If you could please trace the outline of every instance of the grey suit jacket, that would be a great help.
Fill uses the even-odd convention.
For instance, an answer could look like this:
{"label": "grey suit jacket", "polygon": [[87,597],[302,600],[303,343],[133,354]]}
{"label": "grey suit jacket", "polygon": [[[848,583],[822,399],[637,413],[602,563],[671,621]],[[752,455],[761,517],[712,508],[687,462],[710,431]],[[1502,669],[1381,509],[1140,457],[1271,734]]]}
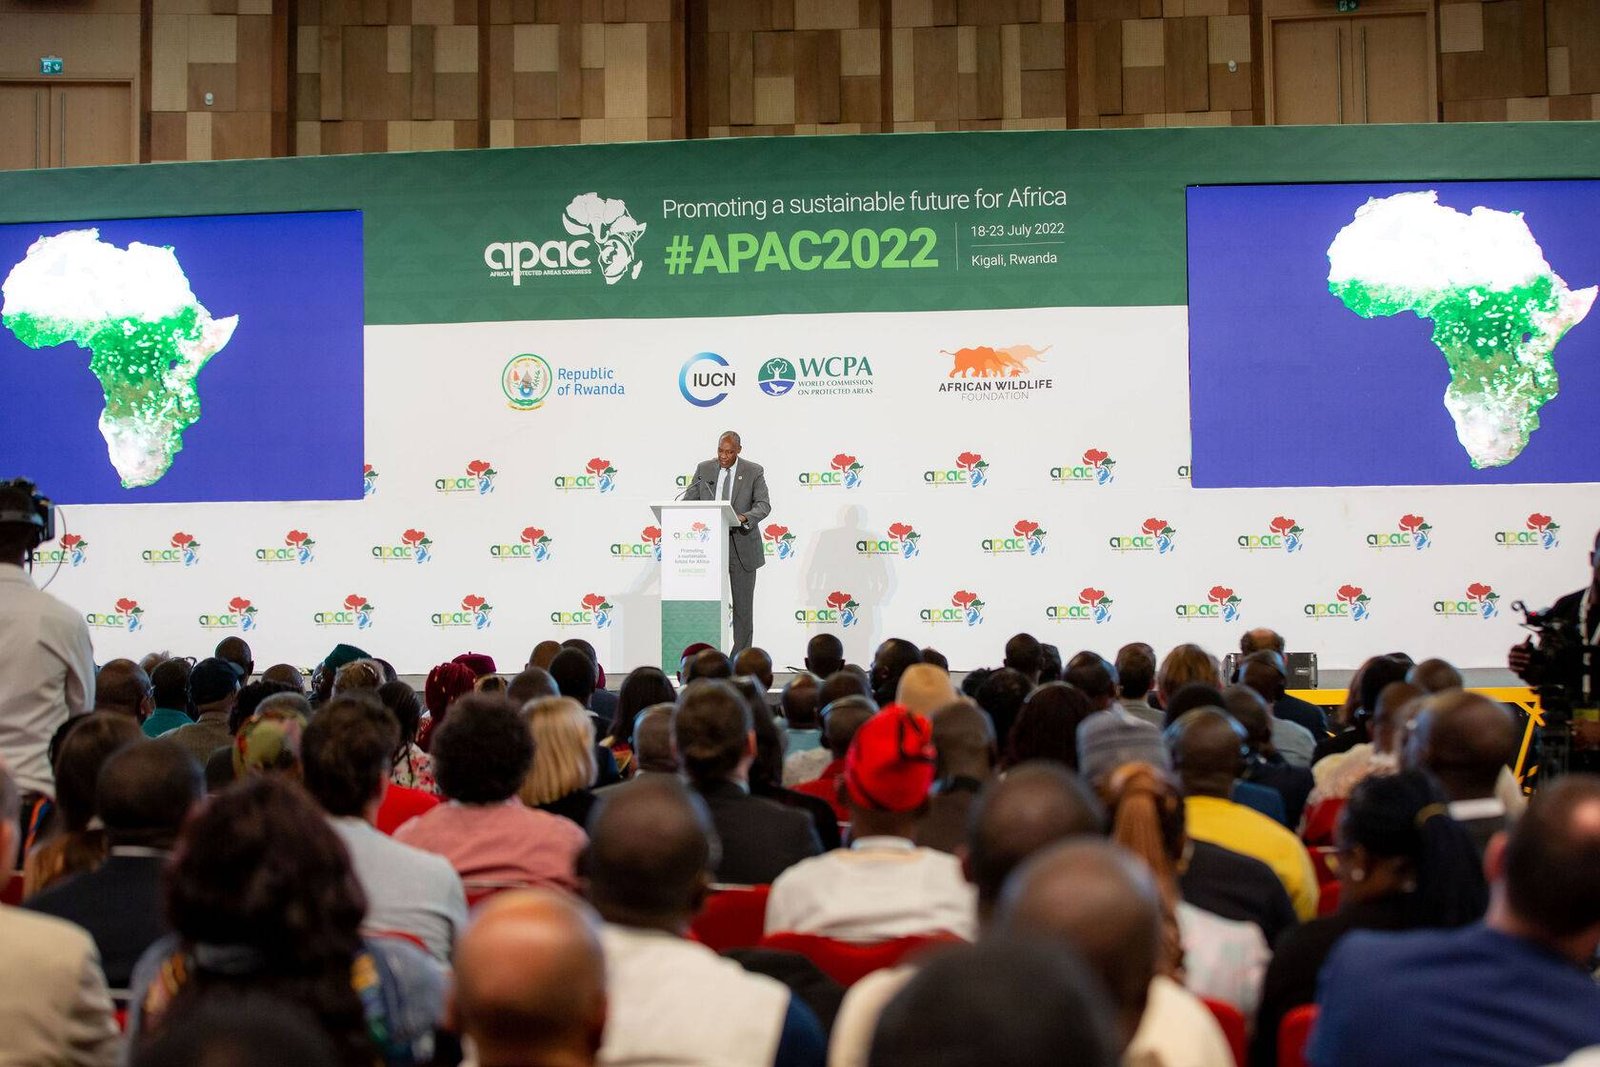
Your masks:
{"label": "grey suit jacket", "polygon": [[[765,559],[759,523],[770,514],[771,506],[762,466],[741,457],[738,461],[729,502],[736,512],[747,517],[746,526],[732,528],[730,543],[734,558],[743,570],[753,570],[764,565]],[[690,500],[710,500],[715,498],[719,467],[718,461],[712,459],[697,464],[696,479],[685,499]]]}
{"label": "grey suit jacket", "polygon": [[119,1035],[95,943],[85,931],[65,921],[0,904],[0,1010],[0,1064],[56,1064],[77,1067],[110,1067],[118,1061]]}

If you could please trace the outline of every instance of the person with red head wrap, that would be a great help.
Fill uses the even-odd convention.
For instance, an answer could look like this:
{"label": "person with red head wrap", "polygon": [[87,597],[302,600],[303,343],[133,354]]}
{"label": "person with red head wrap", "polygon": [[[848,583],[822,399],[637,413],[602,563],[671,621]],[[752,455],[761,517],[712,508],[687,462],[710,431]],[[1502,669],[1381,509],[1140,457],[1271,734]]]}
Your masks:
{"label": "person with red head wrap", "polygon": [[478,675],[472,668],[460,662],[456,660],[440,664],[430,671],[425,684],[424,703],[429,712],[429,718],[424,721],[419,729],[417,743],[424,751],[428,750],[433,732],[442,724],[450,705],[459,697],[472,691]]}

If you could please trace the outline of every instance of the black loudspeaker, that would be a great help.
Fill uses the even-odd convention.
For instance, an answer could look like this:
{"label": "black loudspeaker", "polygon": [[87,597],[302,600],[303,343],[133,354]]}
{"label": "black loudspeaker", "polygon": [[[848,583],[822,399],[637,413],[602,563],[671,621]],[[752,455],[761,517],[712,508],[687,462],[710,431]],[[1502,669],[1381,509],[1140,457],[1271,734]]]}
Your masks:
{"label": "black loudspeaker", "polygon": [[26,493],[30,505],[25,509],[0,505],[0,523],[28,525],[35,530],[35,547],[56,537],[55,506],[51,500],[41,495],[33,483],[25,479],[14,479],[0,483],[0,494],[21,496]]}
{"label": "black loudspeaker", "polygon": [[[1285,684],[1288,689],[1313,689],[1318,687],[1318,661],[1316,653],[1301,652],[1284,654],[1288,676]],[[1236,670],[1243,657],[1240,653],[1229,653],[1223,659],[1223,676],[1231,681],[1236,680]]]}

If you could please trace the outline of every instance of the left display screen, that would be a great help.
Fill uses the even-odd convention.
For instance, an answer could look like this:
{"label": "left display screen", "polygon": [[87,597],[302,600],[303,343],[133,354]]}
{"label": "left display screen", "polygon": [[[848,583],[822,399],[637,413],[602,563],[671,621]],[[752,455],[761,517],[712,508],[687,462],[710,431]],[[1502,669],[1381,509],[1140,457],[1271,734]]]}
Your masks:
{"label": "left display screen", "polygon": [[33,479],[59,502],[71,504],[358,499],[362,496],[364,271],[361,212],[347,211],[34,223],[0,226],[0,375],[7,398],[0,424],[0,472]]}

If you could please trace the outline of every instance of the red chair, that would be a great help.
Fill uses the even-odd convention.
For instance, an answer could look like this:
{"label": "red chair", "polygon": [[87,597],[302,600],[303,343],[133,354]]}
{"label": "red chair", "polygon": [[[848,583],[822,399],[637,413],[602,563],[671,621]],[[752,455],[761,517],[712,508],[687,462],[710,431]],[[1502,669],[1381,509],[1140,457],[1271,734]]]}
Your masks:
{"label": "red chair", "polygon": [[1227,1002],[1210,998],[1200,998],[1216,1019],[1219,1024],[1230,1047],[1237,1067],[1246,1067],[1247,1059],[1247,1027],[1245,1017],[1237,1007]]}
{"label": "red chair", "polygon": [[770,885],[718,889],[708,898],[691,924],[691,937],[717,952],[754,946],[760,941],[764,932],[765,915]]}
{"label": "red chair", "polygon": [[19,905],[23,899],[24,876],[23,871],[15,871],[10,874],[0,891],[0,903],[13,906]]}
{"label": "red chair", "polygon": [[1319,887],[1320,893],[1318,907],[1318,915],[1325,917],[1334,914],[1338,909],[1341,898],[1341,884],[1337,881],[1322,883]]}
{"label": "red chair", "polygon": [[1333,844],[1336,824],[1346,802],[1345,798],[1330,798],[1321,800],[1306,810],[1302,818],[1303,828],[1300,837],[1309,846],[1324,846]]}
{"label": "red chair", "polygon": [[1278,1035],[1278,1067],[1308,1067],[1307,1053],[1313,1028],[1318,1016],[1318,1007],[1314,1004],[1308,1004],[1293,1009],[1285,1014],[1281,1022]]}
{"label": "red chair", "polygon": [[501,892],[513,889],[530,888],[528,883],[513,881],[469,880],[463,879],[463,886],[469,910],[483,901]]}
{"label": "red chair", "polygon": [[873,971],[898,965],[910,955],[930,946],[959,942],[959,938],[949,934],[910,936],[872,943],[860,944],[807,934],[781,932],[762,937],[758,947],[795,952],[811,960],[817,967],[846,988]]}

